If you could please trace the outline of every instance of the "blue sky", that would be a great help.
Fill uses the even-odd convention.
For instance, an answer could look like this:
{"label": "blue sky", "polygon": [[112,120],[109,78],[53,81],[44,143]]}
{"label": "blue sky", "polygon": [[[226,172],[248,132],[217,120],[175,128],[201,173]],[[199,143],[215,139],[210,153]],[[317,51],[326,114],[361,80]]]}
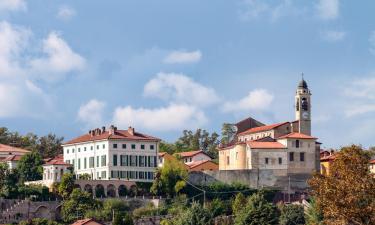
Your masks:
{"label": "blue sky", "polygon": [[230,1],[225,0],[205,1],[196,0],[182,1],[78,1],[0,0],[0,124],[22,133],[33,132],[42,135],[52,132],[69,139],[96,127],[112,124],[124,129],[130,125],[143,132],[171,141],[180,136],[182,130],[199,128],[220,132],[222,122],[236,122],[250,115],[265,123],[294,120],[294,93],[302,71],[312,91],[312,111],[313,135],[318,137],[326,148],[352,144],[375,145],[373,138],[375,123],[375,34],[374,1],[364,1],[357,5],[355,1],[331,0],[299,1],[286,0],[274,1],[246,0]]}

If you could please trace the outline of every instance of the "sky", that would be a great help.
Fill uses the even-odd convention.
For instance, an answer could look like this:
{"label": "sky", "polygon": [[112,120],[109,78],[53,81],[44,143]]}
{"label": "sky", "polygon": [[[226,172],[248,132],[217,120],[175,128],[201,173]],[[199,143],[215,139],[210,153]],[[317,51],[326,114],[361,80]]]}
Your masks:
{"label": "sky", "polygon": [[227,122],[233,123],[250,116],[266,124],[294,120],[294,94],[302,72],[312,92],[312,135],[318,137],[324,148],[336,148],[350,144],[361,144],[366,147],[374,146],[375,102],[375,1],[365,0],[358,4],[354,1],[345,0],[262,0],[213,0],[209,1],[193,0],[134,1],[126,0],[91,1],[0,0],[0,125],[23,134],[33,132],[39,135],[54,133],[68,140],[94,128],[113,124],[122,129],[132,126],[138,131],[170,141],[175,141],[185,129],[203,129],[220,132],[222,123]]}

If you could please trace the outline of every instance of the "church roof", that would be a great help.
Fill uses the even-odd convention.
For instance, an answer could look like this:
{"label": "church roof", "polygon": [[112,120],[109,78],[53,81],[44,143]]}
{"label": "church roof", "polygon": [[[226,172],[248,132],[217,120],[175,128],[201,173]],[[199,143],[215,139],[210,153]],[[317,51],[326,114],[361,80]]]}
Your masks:
{"label": "church roof", "polygon": [[317,139],[317,138],[307,135],[301,133],[293,132],[291,133],[290,133],[286,135],[279,137],[278,139],[292,138],[299,139]]}
{"label": "church roof", "polygon": [[288,148],[284,145],[278,142],[270,142],[252,141],[248,141],[247,144],[250,148],[255,149],[285,149]]}
{"label": "church roof", "polygon": [[308,87],[307,82],[302,78],[303,79],[299,82],[298,87],[299,88],[303,88],[307,89]]}
{"label": "church roof", "polygon": [[252,128],[240,133],[239,135],[243,135],[247,134],[260,132],[265,131],[271,130],[276,128],[285,124],[287,124],[290,122],[282,122],[284,123],[279,123],[263,126]]}

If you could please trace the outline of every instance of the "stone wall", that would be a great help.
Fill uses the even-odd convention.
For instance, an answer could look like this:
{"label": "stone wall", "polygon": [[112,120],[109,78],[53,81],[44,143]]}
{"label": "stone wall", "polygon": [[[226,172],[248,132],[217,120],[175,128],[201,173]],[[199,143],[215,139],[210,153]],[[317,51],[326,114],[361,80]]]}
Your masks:
{"label": "stone wall", "polygon": [[189,182],[198,185],[202,185],[209,184],[215,182],[221,182],[229,184],[236,182],[245,184],[252,188],[270,188],[282,191],[288,191],[289,183],[291,192],[297,192],[306,191],[308,186],[307,181],[311,176],[311,174],[294,174],[290,173],[286,170],[278,170],[264,169],[260,170],[254,169],[256,170],[237,170],[207,171],[191,172],[189,175]]}

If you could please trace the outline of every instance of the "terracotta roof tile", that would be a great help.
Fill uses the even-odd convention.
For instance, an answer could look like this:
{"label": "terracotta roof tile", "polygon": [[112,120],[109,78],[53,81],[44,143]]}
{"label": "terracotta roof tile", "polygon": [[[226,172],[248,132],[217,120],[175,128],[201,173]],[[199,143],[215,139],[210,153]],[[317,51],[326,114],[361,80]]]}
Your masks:
{"label": "terracotta roof tile", "polygon": [[195,156],[196,155],[201,153],[207,155],[206,153],[201,150],[197,150],[195,151],[181,152],[175,153],[178,155],[182,157],[182,158],[191,157]]}
{"label": "terracotta roof tile", "polygon": [[253,141],[249,141],[245,143],[251,147],[249,148],[256,149],[285,149],[288,148],[284,145],[278,142],[269,142]]}
{"label": "terracotta roof tile", "polygon": [[210,160],[200,160],[198,161],[185,163],[190,169],[194,168],[200,165],[204,164],[208,162],[210,162],[216,165],[218,165]]}
{"label": "terracotta roof tile", "polygon": [[371,159],[373,160],[370,160],[370,164],[375,164],[375,159]]}
{"label": "terracotta roof tile", "polygon": [[98,224],[102,224],[97,222],[93,219],[91,218],[87,218],[89,219],[84,219],[75,221],[73,224],[70,225],[83,225],[89,222],[93,221],[97,223]]}
{"label": "terracotta roof tile", "polygon": [[24,149],[11,146],[2,144],[0,144],[0,152],[9,152],[26,153],[24,154],[31,152],[28,150]]}
{"label": "terracotta roof tile", "polygon": [[65,162],[64,161],[63,156],[61,155],[60,155],[56,156],[57,157],[51,159],[45,160],[45,164],[42,165],[64,165],[68,166],[72,165]]}
{"label": "terracotta roof tile", "polygon": [[265,131],[271,130],[276,128],[285,124],[287,124],[290,122],[285,122],[281,123],[278,123],[264,126],[260,126],[258,127],[252,128],[243,132],[239,133],[239,135],[243,135],[247,134],[260,132]]}
{"label": "terracotta roof tile", "polygon": [[286,135],[279,137],[278,139],[292,138],[301,139],[317,139],[317,138],[307,135],[300,133],[293,132],[291,133],[290,133]]}
{"label": "terracotta roof tile", "polygon": [[98,135],[96,135],[86,134],[73,139],[63,144],[66,145],[78,143],[100,140],[133,140],[138,141],[158,141],[161,139],[147,135],[138,132],[134,132],[134,134],[133,135],[128,132],[128,130],[117,130],[112,134],[111,135],[109,131],[105,131],[105,132]]}

